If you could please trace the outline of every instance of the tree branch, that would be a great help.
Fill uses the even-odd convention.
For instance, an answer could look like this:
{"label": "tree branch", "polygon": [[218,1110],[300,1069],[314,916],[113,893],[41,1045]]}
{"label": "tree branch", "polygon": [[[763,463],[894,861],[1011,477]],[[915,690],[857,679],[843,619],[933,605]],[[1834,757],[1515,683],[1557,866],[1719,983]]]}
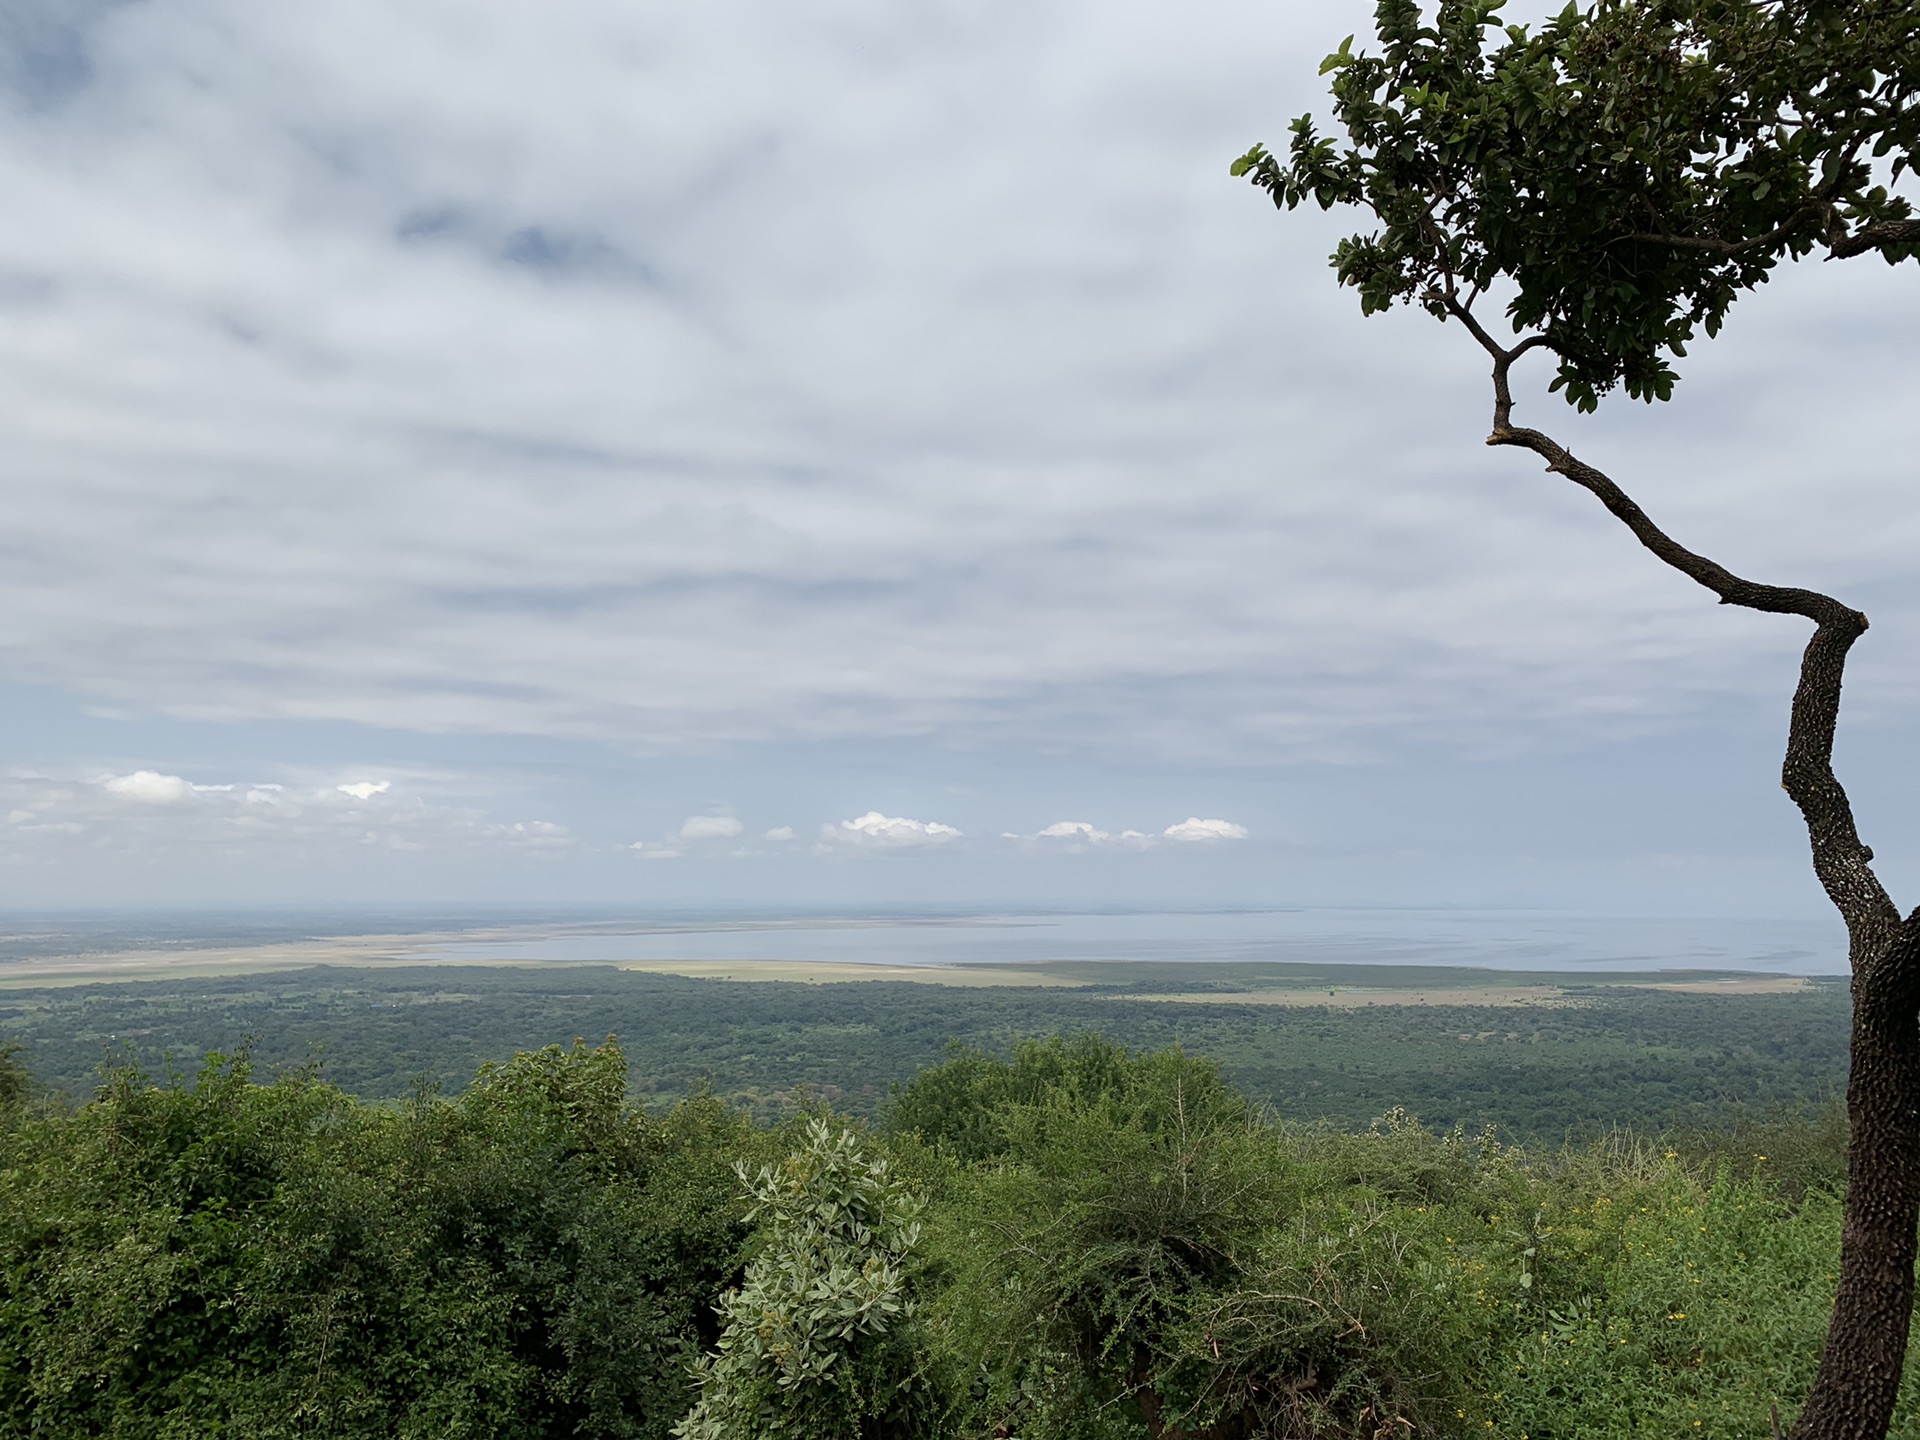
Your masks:
{"label": "tree branch", "polygon": [[1580,460],[1542,431],[1511,425],[1510,367],[1516,358],[1546,341],[1538,334],[1512,348],[1501,347],[1463,308],[1452,311],[1494,358],[1495,414],[1487,445],[1527,448],[1546,460],[1547,468],[1591,493],[1659,559],[1717,595],[1721,602],[1770,613],[1802,615],[1817,627],[1806,645],[1792,710],[1781,783],[1802,814],[1811,843],[1816,874],[1847,926],[1855,971],[1887,952],[1902,924],[1900,914],[1871,868],[1872,851],[1860,841],[1850,802],[1831,765],[1845,660],[1853,643],[1869,627],[1866,616],[1830,596],[1807,589],[1766,585],[1747,580],[1672,540],[1609,476]]}
{"label": "tree branch", "polygon": [[1826,204],[1804,205],[1786,220],[1765,234],[1736,242],[1708,236],[1692,236],[1637,232],[1626,235],[1623,239],[1659,244],[1676,248],[1695,249],[1731,257],[1755,249],[1769,248],[1792,233],[1810,216],[1818,215],[1829,208]]}
{"label": "tree branch", "polygon": [[1830,246],[1829,259],[1851,258],[1887,245],[1920,243],[1920,219],[1874,222]]}

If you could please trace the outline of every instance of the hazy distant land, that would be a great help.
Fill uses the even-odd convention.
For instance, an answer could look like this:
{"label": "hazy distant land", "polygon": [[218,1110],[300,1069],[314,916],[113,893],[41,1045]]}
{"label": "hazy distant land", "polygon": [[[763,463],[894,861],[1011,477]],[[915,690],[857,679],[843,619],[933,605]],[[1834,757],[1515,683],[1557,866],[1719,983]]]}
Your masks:
{"label": "hazy distant land", "polygon": [[396,1100],[421,1083],[457,1090],[481,1064],[539,1046],[619,1034],[637,1099],[660,1105],[703,1085],[767,1118],[790,1112],[812,1095],[865,1114],[955,1042],[1003,1051],[1023,1037],[1097,1030],[1132,1046],[1176,1043],[1217,1058],[1249,1093],[1291,1115],[1359,1126],[1402,1104],[1440,1124],[1499,1124],[1519,1134],[1545,1135],[1696,1122],[1827,1102],[1845,1084],[1846,982],[1822,973],[1821,931],[1660,922],[1567,922],[1564,917],[1440,912],[1235,912],[1185,915],[551,916],[376,916],[111,917],[18,924],[0,938],[0,1036],[21,1039],[38,1076],[70,1094],[87,1093],[103,1064],[192,1075],[203,1053],[249,1045],[261,1066],[310,1065],[355,1095]]}
{"label": "hazy distant land", "polygon": [[0,988],[259,974],[321,965],[371,968],[436,964],[535,966],[590,964],[695,978],[816,984],[890,980],[955,987],[1146,988],[1166,1001],[1338,1006],[1445,1002],[1495,1005],[1566,1004],[1570,988],[1628,985],[1732,994],[1783,994],[1834,968],[1820,929],[1800,922],[1621,921],[1489,912],[1244,911],[1203,913],[802,916],[666,916],[651,920],[511,918],[481,925],[457,914],[409,916],[86,917],[21,925],[0,936]]}

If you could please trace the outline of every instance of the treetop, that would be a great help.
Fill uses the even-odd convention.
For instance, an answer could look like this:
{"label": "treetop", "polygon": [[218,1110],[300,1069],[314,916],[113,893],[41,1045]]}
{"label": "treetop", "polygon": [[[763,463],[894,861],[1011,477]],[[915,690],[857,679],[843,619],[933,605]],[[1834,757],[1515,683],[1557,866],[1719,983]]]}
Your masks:
{"label": "treetop", "polygon": [[1499,286],[1515,331],[1558,356],[1554,388],[1583,411],[1618,386],[1639,400],[1669,399],[1677,376],[1672,364],[1699,330],[1714,336],[1737,296],[1764,282],[1777,264],[1823,249],[1828,259],[1877,252],[1891,264],[1920,254],[1920,220],[1894,187],[1911,169],[1920,126],[1920,7],[1904,0],[1611,0],[1569,7],[1537,29],[1499,23],[1503,0],[1446,0],[1430,22],[1416,0],[1379,0],[1374,17],[1380,52],[1356,51],[1351,35],[1323,64],[1346,143],[1320,135],[1310,115],[1296,119],[1285,159],[1256,144],[1232,166],[1288,210],[1310,197],[1324,209],[1340,203],[1370,209],[1381,228],[1344,239],[1331,258],[1341,283],[1357,289],[1366,314],[1414,302],[1445,319]]}

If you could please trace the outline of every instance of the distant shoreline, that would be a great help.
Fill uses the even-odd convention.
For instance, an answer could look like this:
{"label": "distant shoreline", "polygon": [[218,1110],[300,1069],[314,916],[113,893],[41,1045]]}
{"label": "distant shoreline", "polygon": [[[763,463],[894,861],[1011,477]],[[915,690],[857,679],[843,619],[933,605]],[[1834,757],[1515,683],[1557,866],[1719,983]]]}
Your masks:
{"label": "distant shoreline", "polygon": [[[0,959],[0,989],[17,990],[232,977],[321,967],[376,970],[481,967],[541,970],[588,966],[743,983],[784,982],[814,985],[890,981],[960,988],[1002,987],[1082,990],[1120,1000],[1151,1000],[1191,1005],[1252,1005],[1344,1009],[1376,1005],[1558,1006],[1581,1003],[1582,992],[1617,987],[1727,996],[1789,994],[1815,988],[1810,977],[1744,970],[1661,967],[1632,971],[1534,970],[1379,961],[1301,962],[1193,959],[1007,960],[956,964],[922,960],[664,957],[632,958],[584,953],[639,936],[655,940],[722,934],[767,934],[793,928],[794,921],[651,927],[502,926],[434,932],[339,936],[253,944],[114,949]],[[834,932],[895,927],[888,919],[798,921],[808,929]],[[986,917],[953,923],[990,928],[1005,922]]]}

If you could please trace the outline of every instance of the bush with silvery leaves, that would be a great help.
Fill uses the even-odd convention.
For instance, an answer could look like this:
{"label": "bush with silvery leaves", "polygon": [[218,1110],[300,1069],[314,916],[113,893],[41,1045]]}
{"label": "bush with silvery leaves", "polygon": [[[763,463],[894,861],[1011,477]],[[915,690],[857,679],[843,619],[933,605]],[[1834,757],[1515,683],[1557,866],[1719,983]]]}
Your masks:
{"label": "bush with silvery leaves", "polygon": [[914,1309],[909,1295],[922,1201],[889,1172],[886,1160],[865,1155],[853,1133],[813,1120],[803,1145],[775,1167],[735,1168],[752,1200],[764,1247],[748,1267],[741,1287],[722,1296],[718,1310],[725,1323],[716,1351],[696,1361],[699,1400],[673,1431],[682,1440],[816,1440],[819,1436],[902,1437],[917,1433],[928,1408],[913,1343]]}

